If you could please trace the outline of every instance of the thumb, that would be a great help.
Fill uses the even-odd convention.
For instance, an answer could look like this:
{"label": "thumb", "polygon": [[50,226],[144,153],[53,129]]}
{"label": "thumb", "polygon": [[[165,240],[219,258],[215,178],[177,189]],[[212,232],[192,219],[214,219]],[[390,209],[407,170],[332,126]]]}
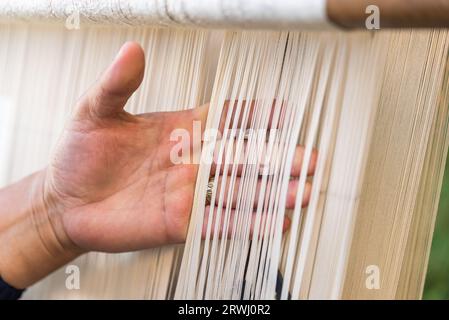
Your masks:
{"label": "thumb", "polygon": [[127,42],[122,47],[112,63],[103,74],[101,77],[87,93],[82,101],[78,111],[84,115],[86,111],[90,116],[105,117],[110,117],[122,111],[127,101],[130,97],[138,88],[143,80],[145,65],[145,58],[143,50],[140,45],[134,42]]}

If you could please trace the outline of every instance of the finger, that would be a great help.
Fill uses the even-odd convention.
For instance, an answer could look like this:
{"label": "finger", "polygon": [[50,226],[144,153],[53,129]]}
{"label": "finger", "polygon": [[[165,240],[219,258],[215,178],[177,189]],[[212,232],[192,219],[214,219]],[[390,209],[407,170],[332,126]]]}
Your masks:
{"label": "finger", "polygon": [[85,95],[78,106],[78,116],[83,116],[110,117],[116,115],[122,111],[127,101],[130,97],[138,88],[143,80],[145,65],[145,59],[143,50],[140,45],[134,42],[127,42],[122,47],[112,63],[106,70],[101,77]]}
{"label": "finger", "polygon": [[[296,199],[298,192],[299,181],[297,180],[291,180],[289,183],[289,187],[287,192],[286,207],[288,209],[294,209],[295,207]],[[304,190],[302,202],[302,208],[304,208],[308,206],[310,201],[312,189],[312,185],[310,182],[306,182],[304,186]]]}
{"label": "finger", "polygon": [[[226,100],[221,108],[221,116],[219,126],[218,128],[220,133],[223,133],[230,108],[232,108],[232,112],[229,116],[229,127],[233,127],[234,121],[237,121],[235,128],[241,128],[243,122],[246,118],[245,124],[245,129],[250,128],[251,124],[254,119],[256,108],[261,108],[261,102],[257,102],[254,100],[247,102],[246,100],[240,101],[235,101]],[[204,126],[206,122],[210,107],[210,103],[206,103],[194,109],[193,109],[197,118],[202,122],[204,131]],[[273,101],[270,108],[270,115],[268,121],[268,129],[272,128],[273,117],[276,111],[280,112],[286,106],[283,104],[276,104],[276,101]],[[249,108],[247,112],[247,117],[244,116],[245,108]],[[276,127],[278,127],[278,117],[276,117]],[[238,110],[239,108],[240,112],[237,112]]]}
{"label": "finger", "polygon": [[[223,185],[223,181],[220,179],[218,182],[216,195],[215,202],[215,206],[220,206],[220,196],[223,191],[223,196],[221,204],[224,209],[230,205],[234,210],[237,205],[239,190],[240,189],[242,180],[237,177],[233,186],[230,185],[230,179],[227,179],[224,190],[222,191]],[[286,209],[294,209],[298,187],[298,180],[290,180],[288,186],[286,205]],[[307,182],[305,186],[303,198],[302,203],[302,207],[307,206],[309,202],[311,193],[311,183]],[[257,207],[259,203],[260,193],[262,181],[259,179],[257,183],[254,197],[252,207],[255,208]],[[264,191],[265,196],[263,201],[267,201],[269,196],[271,192],[271,183],[268,181],[266,187]],[[231,195],[233,199],[229,199],[229,195]]]}
{"label": "finger", "polygon": [[200,106],[195,108],[176,111],[159,112],[155,112],[143,113],[137,115],[138,117],[145,118],[154,118],[155,116],[164,117],[169,128],[176,129],[182,128],[192,132],[194,126],[193,125],[196,120],[201,126],[201,134],[204,130],[204,127],[206,123],[209,108],[209,104],[204,104]]}
{"label": "finger", "polygon": [[[232,210],[230,213],[229,220],[226,227],[225,222],[225,218],[223,210],[220,219],[219,223],[217,226],[217,212],[216,207],[207,206],[205,209],[205,213],[202,231],[202,238],[206,240],[209,219],[212,219],[211,223],[210,234],[210,239],[214,239],[217,235],[221,240],[225,234],[227,238],[231,238],[233,233],[234,223],[236,216],[236,211]],[[259,219],[260,223],[258,223],[258,234],[263,234],[265,229],[270,227],[273,219],[268,220],[267,215],[262,214]],[[257,215],[254,211],[251,215],[251,223],[250,227],[249,238],[252,238],[255,230],[255,224],[257,217]],[[284,216],[283,225],[283,232],[287,231],[291,223],[290,217]],[[217,233],[214,231],[217,230]]]}
{"label": "finger", "polygon": [[[300,176],[304,158],[305,148],[302,146],[298,146],[295,151],[292,168],[291,171],[291,176],[295,177],[299,177]],[[312,151],[308,167],[308,171],[307,172],[308,176],[310,176],[314,175],[316,168],[317,163],[318,153],[316,149],[312,150]]]}
{"label": "finger", "polygon": [[[247,142],[244,142],[244,146],[241,147],[239,160],[237,157],[237,143],[235,142],[231,144],[233,149],[231,156],[227,155],[226,147],[231,148],[226,145],[220,158],[219,149],[220,147],[217,143],[216,150],[214,153],[214,158],[211,169],[211,176],[215,176],[217,170],[216,170],[219,165],[219,173],[222,174],[224,173],[225,161],[226,157],[232,161],[231,165],[228,167],[227,174],[230,175],[232,171],[232,164],[237,164],[237,176],[241,176],[244,167],[245,159],[245,155],[248,151],[248,146]],[[303,161],[305,148],[302,146],[296,146],[291,172],[291,177],[300,177]],[[312,176],[315,173],[317,160],[318,155],[316,150],[313,150],[311,156],[307,172],[308,176]],[[265,151],[267,148],[265,145]]]}
{"label": "finger", "polygon": [[[261,117],[261,109],[266,107],[262,104],[266,102],[253,100],[249,101],[245,100],[237,101],[226,100],[223,106],[219,127],[219,131],[223,134],[227,120],[228,118],[229,128],[247,129],[253,127],[251,125],[257,116]],[[280,104],[273,100],[269,108],[269,114],[267,128],[270,129],[274,129],[279,127],[279,115],[285,107],[285,104]],[[276,119],[275,123],[273,123],[273,119]],[[263,114],[268,113],[265,110]],[[259,109],[259,113],[255,112]],[[232,114],[228,114],[230,110]],[[274,118],[275,113],[277,116]]]}

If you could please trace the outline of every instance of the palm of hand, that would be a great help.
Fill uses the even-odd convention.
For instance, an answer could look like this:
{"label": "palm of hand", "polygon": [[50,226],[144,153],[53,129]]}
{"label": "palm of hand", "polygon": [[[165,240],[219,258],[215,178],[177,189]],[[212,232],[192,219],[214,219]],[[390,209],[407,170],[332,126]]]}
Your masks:
{"label": "palm of hand", "polygon": [[184,241],[186,234],[192,203],[198,165],[174,165],[170,160],[169,154],[173,144],[169,139],[171,131],[175,128],[190,128],[193,120],[199,120],[197,109],[176,113],[159,113],[143,116],[133,116],[123,111],[118,115],[108,119],[82,119],[74,122],[67,128],[51,166],[51,186],[64,205],[63,224],[70,238],[80,247],[104,251],[120,251],[150,247],[163,244]]}

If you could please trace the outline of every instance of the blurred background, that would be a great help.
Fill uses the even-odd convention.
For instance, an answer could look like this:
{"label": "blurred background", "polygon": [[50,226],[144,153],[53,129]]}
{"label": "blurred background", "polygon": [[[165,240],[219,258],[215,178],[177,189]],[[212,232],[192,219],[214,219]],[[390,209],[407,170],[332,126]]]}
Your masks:
{"label": "blurred background", "polygon": [[423,298],[426,299],[449,299],[449,159],[446,165],[445,174],[436,223],[427,275]]}

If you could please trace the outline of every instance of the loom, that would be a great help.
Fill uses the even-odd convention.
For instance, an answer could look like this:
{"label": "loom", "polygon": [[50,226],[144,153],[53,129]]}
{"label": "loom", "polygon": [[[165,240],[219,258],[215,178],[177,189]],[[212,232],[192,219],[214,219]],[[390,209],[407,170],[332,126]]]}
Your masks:
{"label": "loom", "polygon": [[[24,298],[73,299],[104,298],[171,299],[414,299],[421,298],[449,140],[448,113],[449,0],[375,0],[111,0],[2,0],[0,4],[0,185],[4,186],[45,165],[75,101],[98,76],[124,41],[132,39],[141,43],[147,54],[146,80],[126,108],[133,113],[180,110],[211,101],[207,128],[217,128],[225,101],[235,102],[236,112],[246,119],[242,101],[257,100],[258,113],[252,128],[268,128],[267,116],[274,100],[278,111],[280,132],[272,137],[269,166],[275,172],[262,178],[262,191],[257,192],[257,170],[263,164],[256,159],[256,168],[245,158],[246,173],[237,192],[239,229],[227,240],[211,236],[214,222],[209,222],[207,239],[201,239],[201,227],[205,220],[205,199],[211,166],[200,164],[187,244],[120,254],[90,253],[71,263],[81,269],[81,290],[67,290],[64,267],[28,290]],[[290,213],[283,209],[293,146],[305,145],[303,170],[308,168],[313,148],[318,152],[317,172],[311,183],[311,201],[306,209],[299,202]],[[247,240],[249,203],[255,196],[263,200],[255,211],[260,216],[267,214],[273,223],[259,225],[261,236]],[[381,31],[364,31],[368,5],[378,6]],[[302,169],[298,184],[298,199],[302,197],[310,180]],[[292,216],[292,225],[286,236],[279,230],[284,213]],[[379,269],[381,285],[372,287],[367,283],[371,270]],[[229,171],[228,183],[235,184],[235,165],[225,160],[225,170]],[[224,193],[215,186],[211,202],[224,203]],[[229,221],[230,211],[225,208],[216,211]],[[73,29],[66,26],[73,18],[79,20]],[[256,146],[257,137],[249,135],[249,141]],[[219,146],[222,156],[228,150]]]}

